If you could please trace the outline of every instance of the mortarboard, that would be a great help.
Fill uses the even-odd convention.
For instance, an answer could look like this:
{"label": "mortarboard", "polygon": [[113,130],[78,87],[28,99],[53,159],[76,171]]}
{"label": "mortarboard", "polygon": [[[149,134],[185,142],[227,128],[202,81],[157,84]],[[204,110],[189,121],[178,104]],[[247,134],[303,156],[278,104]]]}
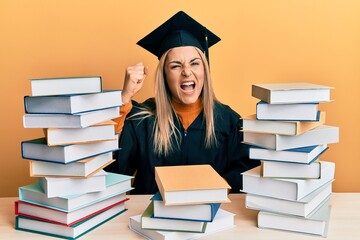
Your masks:
{"label": "mortarboard", "polygon": [[161,25],[136,43],[158,57],[158,59],[168,50],[175,47],[186,46],[194,46],[205,52],[208,61],[208,48],[220,41],[221,39],[202,25],[188,15],[184,11],[180,11],[173,16]]}

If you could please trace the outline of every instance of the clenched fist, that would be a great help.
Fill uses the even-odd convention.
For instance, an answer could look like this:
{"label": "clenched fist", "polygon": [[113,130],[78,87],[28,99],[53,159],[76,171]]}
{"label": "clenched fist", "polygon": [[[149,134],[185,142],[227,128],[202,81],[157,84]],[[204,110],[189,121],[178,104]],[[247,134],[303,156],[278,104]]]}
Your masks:
{"label": "clenched fist", "polygon": [[148,68],[146,65],[145,67],[143,63],[138,63],[138,64],[131,66],[127,67],[125,74],[125,78],[122,93],[122,100],[124,104],[128,103],[138,91],[142,88],[143,84],[148,72]]}

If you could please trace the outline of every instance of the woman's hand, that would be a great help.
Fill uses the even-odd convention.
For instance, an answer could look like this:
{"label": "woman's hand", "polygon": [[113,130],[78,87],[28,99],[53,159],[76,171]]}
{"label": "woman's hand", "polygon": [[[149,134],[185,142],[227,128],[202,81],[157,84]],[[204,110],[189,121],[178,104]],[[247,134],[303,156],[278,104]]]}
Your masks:
{"label": "woman's hand", "polygon": [[135,64],[137,65],[127,67],[125,74],[125,78],[122,93],[122,102],[125,104],[129,102],[138,91],[142,88],[143,84],[148,72],[148,67],[144,66],[144,64],[142,63]]}

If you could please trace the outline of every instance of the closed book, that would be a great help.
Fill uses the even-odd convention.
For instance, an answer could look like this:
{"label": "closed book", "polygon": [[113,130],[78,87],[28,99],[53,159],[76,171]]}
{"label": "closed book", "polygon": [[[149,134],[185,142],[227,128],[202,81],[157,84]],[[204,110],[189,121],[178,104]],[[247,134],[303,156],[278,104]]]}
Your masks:
{"label": "closed book", "polygon": [[50,96],[24,96],[24,107],[26,113],[48,113],[69,114],[73,114],[86,112],[120,106],[122,105],[121,96],[121,90],[109,90],[103,92],[87,94],[81,94]]}
{"label": "closed book", "polygon": [[59,95],[74,94],[78,94],[97,93],[102,91],[102,80],[101,76],[82,76],[78,77],[64,77],[44,78],[30,79],[31,91],[31,95],[34,96]]}
{"label": "closed book", "polygon": [[332,190],[332,182],[330,182],[317,189],[306,196],[296,201],[291,200],[287,200],[276,198],[264,196],[253,194],[246,194],[245,199],[245,204],[246,208],[251,209],[262,211],[293,215],[299,216],[306,217],[318,208],[323,202],[328,200],[331,196]]}
{"label": "closed book", "polygon": [[306,196],[315,190],[327,183],[334,180],[335,167],[335,163],[323,161],[321,165],[321,179],[296,179],[274,178],[265,178],[261,177],[261,166],[259,166],[242,173],[243,183],[243,187],[242,191],[248,193],[277,198],[288,200],[298,200]]}
{"label": "closed book", "polygon": [[119,107],[110,108],[81,113],[73,114],[57,114],[53,113],[43,114],[25,114],[23,117],[23,124],[24,128],[83,128],[105,121],[109,120],[114,119],[120,116]]}
{"label": "closed book", "polygon": [[161,196],[160,192],[157,192],[151,199],[153,202],[153,216],[156,218],[162,218],[175,219],[188,220],[197,221],[212,222],[221,204],[219,203],[193,204],[191,205],[177,205],[165,206]]}
{"label": "closed book", "polygon": [[90,205],[98,202],[129,191],[132,189],[131,184],[131,179],[134,177],[125,175],[112,173],[109,172],[106,176],[106,188],[104,191],[81,194],[69,195],[60,197],[48,198],[38,183],[34,183],[26,186],[19,187],[19,200],[62,211],[70,212]]}
{"label": "closed book", "polygon": [[86,158],[86,159],[70,163],[71,164],[60,164],[53,162],[49,162],[33,160],[29,160],[30,168],[30,176],[33,177],[78,177],[82,178],[91,176],[116,160],[113,159],[112,151],[107,153],[101,154],[94,157]]}
{"label": "closed book", "polygon": [[106,153],[111,152],[118,150],[118,139],[113,140],[96,142],[89,143],[83,144],[75,144],[55,146],[48,146],[45,138],[40,138],[21,142],[21,146],[22,156],[25,159],[54,162],[63,164],[67,164],[84,159]]}
{"label": "closed book", "polygon": [[109,120],[104,122],[103,122],[84,128],[48,128],[44,130],[48,146],[64,145],[71,144],[78,144],[108,140],[112,140],[116,139],[115,128],[116,122]]}
{"label": "closed book", "polygon": [[284,178],[307,179],[319,179],[321,176],[321,167],[322,161],[317,160],[309,164],[288,163],[284,162],[268,161],[261,161],[262,173],[262,177],[279,178]]}
{"label": "closed book", "polygon": [[302,121],[319,121],[319,115],[318,107],[319,103],[306,103],[284,104],[271,104],[261,101],[256,104],[256,116],[258,120],[270,120],[275,121],[279,120]]}
{"label": "closed book", "polygon": [[230,187],[228,183],[209,165],[182,165],[180,166],[169,166],[155,167],[155,179],[165,205],[181,205],[205,203],[214,203],[216,202],[221,203],[230,202],[227,194]]}
{"label": "closed book", "polygon": [[147,229],[165,231],[172,231],[189,232],[193,232],[202,233],[205,231],[206,227],[206,222],[198,221],[194,221],[174,219],[154,218],[153,215],[153,202],[150,202],[150,203],[141,216],[141,228],[143,229]]}
{"label": "closed book", "polygon": [[61,211],[46,207],[26,202],[20,201],[15,201],[15,214],[21,216],[48,222],[70,226],[82,221],[106,210],[114,206],[121,204],[123,205],[125,210],[124,202],[128,200],[126,197],[126,193],[122,193],[113,197],[103,200],[80,209],[69,212]]}
{"label": "closed book", "polygon": [[323,144],[337,143],[339,140],[339,128],[334,126],[325,125],[321,125],[304,133],[300,135],[294,136],[290,136],[274,134],[262,133],[248,132],[244,132],[244,143],[256,146],[274,150],[278,151],[283,150],[298,148]]}
{"label": "closed book", "polygon": [[312,103],[327,102],[331,101],[330,98],[330,91],[332,87],[321,85],[309,83],[297,82],[293,82],[289,83],[280,83],[258,84],[252,84],[252,96],[256,98],[271,104],[275,104]]}
{"label": "closed book", "polygon": [[307,164],[311,163],[315,160],[328,149],[327,144],[320,144],[322,145],[309,146],[307,147],[295,148],[287,150],[277,151],[269,149],[252,146],[249,150],[249,155],[250,159],[261,160],[277,161],[282,162],[289,162]]}
{"label": "closed book", "polygon": [[302,217],[291,215],[281,214],[263,211],[258,212],[258,227],[276,230],[281,230],[309,234],[326,237],[327,236],[331,207],[328,202],[326,202],[309,217]]}
{"label": "closed book", "polygon": [[260,120],[256,119],[256,114],[246,116],[242,118],[243,122],[243,126],[242,131],[247,132],[267,133],[283,135],[299,135],[305,132],[315,128],[325,123],[325,112],[321,112],[320,117],[318,121],[306,121],[308,122],[300,121],[280,121],[264,120]]}
{"label": "closed book", "polygon": [[226,211],[220,208],[215,217],[213,222],[208,222],[206,229],[204,233],[181,232],[175,231],[163,231],[144,229],[141,228],[141,215],[132,216],[129,220],[129,227],[131,230],[148,239],[159,240],[178,240],[195,239],[208,236],[215,233],[227,230],[234,227],[234,214],[230,212]]}
{"label": "closed book", "polygon": [[15,229],[35,233],[42,234],[50,236],[71,239],[76,239],[117,216],[126,211],[123,204],[119,204],[112,207],[104,211],[82,221],[70,226],[48,222],[26,217],[20,216],[16,216],[15,225]]}
{"label": "closed book", "polygon": [[102,170],[90,177],[86,178],[67,178],[45,177],[41,177],[37,179],[39,183],[46,196],[49,198],[77,194],[81,194],[102,191],[106,189],[106,175],[107,173],[103,170]]}

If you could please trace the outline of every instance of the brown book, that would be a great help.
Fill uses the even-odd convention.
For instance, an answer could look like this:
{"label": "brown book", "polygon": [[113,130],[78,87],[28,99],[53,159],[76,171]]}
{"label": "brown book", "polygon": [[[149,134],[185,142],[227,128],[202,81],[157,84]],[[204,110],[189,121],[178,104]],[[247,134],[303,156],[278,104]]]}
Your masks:
{"label": "brown book", "polygon": [[165,205],[181,205],[205,203],[222,203],[231,202],[228,198],[228,190],[232,187],[209,165],[184,165],[180,166],[164,166],[155,168],[155,179],[162,197]]}

